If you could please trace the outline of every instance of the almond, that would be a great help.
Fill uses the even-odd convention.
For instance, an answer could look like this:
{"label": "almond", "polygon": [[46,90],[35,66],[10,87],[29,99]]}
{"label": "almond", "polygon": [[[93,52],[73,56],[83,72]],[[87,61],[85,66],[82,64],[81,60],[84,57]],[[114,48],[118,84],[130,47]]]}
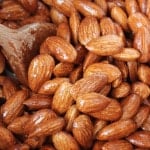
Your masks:
{"label": "almond", "polygon": [[102,150],[110,150],[117,149],[120,150],[118,149],[123,150],[133,150],[133,147],[128,141],[124,140],[113,140],[115,141],[111,141],[107,142],[103,145]]}
{"label": "almond", "polygon": [[146,131],[150,131],[150,113],[147,118],[143,124],[142,127],[142,129]]}
{"label": "almond", "polygon": [[21,114],[23,110],[23,103],[28,96],[28,92],[25,90],[19,90],[21,91],[17,91],[14,95],[10,97],[2,107],[1,109],[1,113],[3,118],[4,123],[8,124],[10,123],[16,118],[21,115]]}
{"label": "almond", "polygon": [[40,88],[38,92],[38,93],[47,95],[51,95],[54,94],[57,89],[61,83],[65,82],[69,82],[69,79],[67,78],[54,78],[54,79],[46,81]]}
{"label": "almond", "polygon": [[124,120],[132,118],[138,111],[138,110],[140,106],[141,100],[139,96],[135,94],[131,94],[124,99],[123,100],[121,103],[122,108],[123,112],[121,119],[125,119]]}
{"label": "almond", "polygon": [[69,133],[61,131],[62,132],[59,132],[55,134],[52,136],[52,140],[54,145],[57,150],[78,150],[80,149],[77,142],[76,141]]}
{"label": "almond", "polygon": [[125,120],[123,120],[115,122],[112,123],[106,126],[101,130],[99,132],[97,135],[97,139],[100,140],[113,140],[122,138],[126,137],[130,134],[136,130],[136,126],[135,122],[129,119]]}
{"label": "almond", "polygon": [[94,38],[95,38],[99,37],[100,33],[100,28],[98,22],[96,18],[92,16],[88,16],[86,17],[82,20],[82,21],[79,26],[79,31],[78,29],[79,35],[78,33],[80,43],[84,45],[85,45]]}
{"label": "almond", "polygon": [[88,113],[90,114],[92,112],[98,112],[102,110],[108,106],[108,105],[111,101],[111,99],[102,95],[101,95],[97,93],[91,92],[92,93],[87,93],[79,95],[76,100],[76,104],[78,109],[82,112],[84,113]]}
{"label": "almond", "polygon": [[56,112],[60,114],[61,114],[65,113],[72,104],[73,103],[73,99],[70,93],[70,91],[72,86],[71,84],[67,82],[63,82],[58,88],[55,93],[53,98],[52,105],[52,109]]}
{"label": "almond", "polygon": [[0,51],[0,74],[4,71],[5,67],[5,59],[2,53]]}
{"label": "almond", "polygon": [[50,36],[52,37],[48,37],[46,40],[46,43],[48,46],[50,53],[51,54],[55,56],[59,61],[64,62],[73,63],[75,60],[77,56],[77,53],[73,46],[62,38],[61,38],[57,36]]}
{"label": "almond", "polygon": [[87,43],[86,48],[90,51],[98,55],[105,56],[113,55],[118,53],[121,52],[123,47],[124,47],[124,43],[121,37],[120,37],[116,35],[106,35],[92,39],[90,42]]}
{"label": "almond", "polygon": [[50,79],[52,72],[54,68],[55,63],[53,58],[50,55],[46,54],[41,54],[39,55],[38,55],[34,58],[32,60],[29,66],[28,73],[28,80],[29,86],[33,91],[37,92],[38,90],[44,82]]}
{"label": "almond", "polygon": [[121,73],[119,69],[115,66],[111,64],[101,63],[94,63],[89,66],[87,68],[84,73],[84,77],[87,77],[92,75],[97,74],[99,73],[107,76],[108,77],[108,81],[109,83],[115,80],[121,76]]}
{"label": "almond", "polygon": [[127,139],[128,141],[134,145],[135,145],[142,148],[150,148],[150,141],[149,143],[150,139],[150,132],[148,131],[136,131],[136,132],[130,135]]}
{"label": "almond", "polygon": [[96,75],[92,75],[88,77],[85,77],[79,80],[72,85],[74,86],[72,86],[70,91],[71,95],[74,99],[75,101],[79,95],[82,94],[86,93],[100,91],[98,90],[102,89],[103,86],[107,84],[107,76],[102,74],[96,74],[98,75],[94,74]]}
{"label": "almond", "polygon": [[92,2],[85,0],[77,0],[73,1],[75,7],[79,12],[85,16],[93,16],[99,18],[103,18],[101,17],[105,16],[105,13],[102,8],[101,8],[96,4]]}
{"label": "almond", "polygon": [[79,115],[74,121],[73,123],[73,127],[72,131],[75,138],[80,145],[85,148],[90,148],[92,144],[93,134],[93,125],[89,117],[85,115]]}
{"label": "almond", "polygon": [[107,5],[107,1],[105,0],[94,0],[94,2],[102,8],[105,13],[107,13],[107,7],[108,9]]}

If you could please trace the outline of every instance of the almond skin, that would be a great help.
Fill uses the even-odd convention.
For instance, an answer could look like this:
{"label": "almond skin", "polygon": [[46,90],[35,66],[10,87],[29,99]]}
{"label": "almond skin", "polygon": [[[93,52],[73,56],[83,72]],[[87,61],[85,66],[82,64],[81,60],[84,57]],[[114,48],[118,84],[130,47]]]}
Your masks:
{"label": "almond skin", "polygon": [[61,131],[62,132],[59,132],[55,134],[52,136],[52,140],[54,145],[57,150],[78,150],[80,149],[77,142],[76,141],[69,133]]}
{"label": "almond skin", "polygon": [[85,77],[79,80],[73,84],[73,85],[70,91],[71,95],[74,99],[75,101],[79,95],[82,94],[90,92],[95,92],[100,90],[100,88],[101,90],[103,86],[107,84],[107,77],[106,75],[98,74],[96,75],[92,75],[88,77]]}
{"label": "almond skin", "polygon": [[73,125],[73,127],[72,131],[75,138],[80,145],[85,148],[90,148],[92,143],[93,135],[93,125],[89,117],[85,115],[80,115],[74,120]]}
{"label": "almond skin", "polygon": [[77,56],[77,53],[73,46],[62,38],[61,38],[57,36],[50,36],[52,37],[48,37],[46,40],[46,43],[48,46],[50,54],[51,54],[57,58],[55,59],[57,59],[62,62],[64,62],[73,63],[75,60]]}
{"label": "almond skin", "polygon": [[4,71],[5,67],[5,59],[2,53],[0,51],[0,74]]}
{"label": "almond skin", "polygon": [[79,35],[79,40],[81,44],[85,45],[94,38],[95,38],[99,37],[100,33],[100,27],[96,18],[91,16],[86,16],[88,17],[85,17],[82,21],[79,26],[79,33],[78,37]]}
{"label": "almond skin", "polygon": [[94,93],[88,93],[82,94],[77,97],[76,103],[77,107],[81,112],[85,113],[98,112],[102,110],[107,107],[111,100],[111,99],[108,98],[100,94],[96,93],[92,92]]}
{"label": "almond skin", "polygon": [[86,48],[90,51],[98,55],[103,56],[107,56],[116,54],[122,51],[123,46],[124,48],[124,43],[121,37],[120,37],[116,35],[106,35],[99,37],[91,40],[91,41],[87,43]]}
{"label": "almond skin", "polygon": [[100,140],[113,140],[122,138],[126,137],[130,134],[136,130],[136,126],[135,122],[129,119],[125,120],[123,120],[115,122],[112,123],[108,125],[101,130],[99,132],[97,135],[97,139]]}
{"label": "almond skin", "polygon": [[46,54],[41,54],[37,56],[31,61],[31,62],[29,66],[28,73],[28,80],[29,86],[33,91],[37,92],[38,90],[44,82],[50,79],[52,72],[54,68],[55,63],[53,58],[50,55]]}
{"label": "almond skin", "polygon": [[149,143],[150,139],[150,132],[148,131],[138,131],[130,135],[127,139],[128,141],[134,145],[135,145],[142,148],[150,148],[150,141]]}

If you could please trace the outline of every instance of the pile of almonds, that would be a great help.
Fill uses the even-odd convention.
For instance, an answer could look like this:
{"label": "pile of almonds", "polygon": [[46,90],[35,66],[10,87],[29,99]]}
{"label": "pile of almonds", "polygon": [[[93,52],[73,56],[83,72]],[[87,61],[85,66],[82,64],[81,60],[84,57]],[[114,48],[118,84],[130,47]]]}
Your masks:
{"label": "pile of almonds", "polygon": [[[32,149],[47,150],[150,150],[150,49],[150,0],[2,0],[0,3],[0,23],[7,27],[11,28],[12,34],[16,31],[22,31],[20,28],[26,25],[37,23],[49,23],[56,27],[52,28],[53,34],[43,39],[43,41],[38,48],[38,52],[33,57],[27,66],[23,73],[28,82],[23,81],[17,73],[16,69],[18,64],[7,57],[3,45],[2,38],[0,38],[1,49],[0,54],[0,150],[28,150]],[[24,53],[23,50],[14,56],[20,60],[20,53]],[[27,55],[23,60],[28,60]],[[8,40],[6,35],[5,41]]]}

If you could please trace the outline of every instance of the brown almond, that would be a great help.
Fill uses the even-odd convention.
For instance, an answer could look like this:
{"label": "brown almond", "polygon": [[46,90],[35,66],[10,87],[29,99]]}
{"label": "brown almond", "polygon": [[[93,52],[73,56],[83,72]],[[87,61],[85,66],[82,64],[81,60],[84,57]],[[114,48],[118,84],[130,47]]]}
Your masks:
{"label": "brown almond", "polygon": [[132,118],[138,111],[139,107],[140,107],[141,99],[139,95],[134,94],[130,94],[130,95],[126,97],[126,98],[122,100],[121,104],[123,112],[121,119],[125,120],[128,119]]}
{"label": "brown almond", "polygon": [[128,141],[134,145],[135,145],[142,148],[150,148],[150,141],[149,143],[150,139],[150,132],[148,131],[138,131],[130,135],[127,139]]}
{"label": "brown almond", "polygon": [[70,91],[72,86],[73,85],[68,82],[63,82],[58,88],[55,93],[53,98],[52,105],[52,109],[56,112],[60,114],[61,114],[65,113],[72,104],[73,103],[73,99],[70,93]]}
{"label": "brown almond", "polygon": [[130,92],[131,88],[129,84],[126,82],[122,82],[119,86],[113,89],[112,88],[111,95],[115,98],[123,98],[127,96]]}
{"label": "brown almond", "polygon": [[105,16],[105,13],[102,8],[101,8],[96,4],[93,2],[92,2],[85,0],[76,0],[74,1],[73,2],[75,7],[79,12],[85,16],[93,16],[99,18],[103,18],[101,17]]}
{"label": "brown almond", "polygon": [[140,27],[135,35],[133,43],[134,48],[138,49],[140,51],[141,55],[139,59],[139,62],[144,63],[148,62],[150,59],[150,53],[149,55],[150,51],[150,47],[149,49],[150,45],[150,38],[149,40],[150,33],[149,29],[145,27],[142,27],[141,29]]}
{"label": "brown almond", "polygon": [[96,18],[92,16],[88,16],[84,18],[81,22],[79,26],[78,34],[80,43],[84,45],[85,45],[90,41],[95,38],[99,37],[100,35],[100,28],[98,22]]}
{"label": "brown almond", "polygon": [[56,35],[62,38],[68,42],[70,42],[71,38],[71,33],[70,28],[68,23],[64,22],[63,22],[59,24],[57,30],[57,34]]}
{"label": "brown almond", "polygon": [[124,45],[124,43],[121,37],[120,37],[116,35],[106,35],[93,39],[88,43],[87,42],[86,48],[90,51],[98,55],[105,56],[113,55],[118,53],[121,52]]}
{"label": "brown almond", "polygon": [[53,58],[50,55],[46,54],[40,54],[33,58],[29,66],[28,73],[28,80],[29,86],[33,91],[37,92],[38,90],[44,82],[50,79],[52,72],[54,68],[55,63]]}
{"label": "brown almond", "polygon": [[141,127],[144,122],[145,122],[148,117],[150,110],[148,106],[144,105],[140,107],[137,114],[135,115],[134,119],[137,125],[137,127]]}
{"label": "brown almond", "polygon": [[111,101],[105,109],[99,112],[91,113],[89,114],[92,116],[99,119],[107,121],[113,121],[117,120],[121,117],[122,113],[122,109],[120,103],[116,100],[111,100]]}
{"label": "brown almond", "polygon": [[126,10],[129,16],[130,15],[131,15],[135,13],[140,11],[139,6],[136,0],[125,0],[125,4]]}
{"label": "brown almond", "polygon": [[147,118],[143,124],[141,128],[145,131],[150,131],[150,113]]}
{"label": "brown almond", "polygon": [[75,119],[79,114],[79,110],[77,109],[76,105],[72,105],[71,108],[70,106],[65,115],[66,126],[66,130],[68,131],[71,131],[73,126],[73,123]]}
{"label": "brown almond", "polygon": [[113,140],[115,141],[110,141],[105,143],[102,148],[102,150],[111,150],[115,149],[122,150],[133,150],[133,147],[128,141],[124,140]]}
{"label": "brown almond", "polygon": [[115,66],[111,64],[103,63],[94,63],[89,66],[87,68],[84,73],[84,77],[87,77],[95,74],[99,74],[98,73],[106,75],[108,77],[108,81],[109,83],[115,80],[121,76],[121,73],[119,69]]}
{"label": "brown almond", "polygon": [[101,32],[104,37],[104,35],[108,35],[111,34],[109,35],[113,34],[117,34],[116,28],[114,23],[111,18],[107,17],[103,17],[105,18],[102,18],[100,22],[100,26]]}
{"label": "brown almond", "polygon": [[97,135],[97,139],[100,140],[111,140],[120,139],[126,137],[130,134],[136,130],[136,126],[135,122],[129,119],[125,120],[123,120],[115,122],[112,123],[108,125],[101,130],[99,132]]}
{"label": "brown almond", "polygon": [[148,2],[147,0],[137,0],[140,10],[143,14],[145,14],[147,9],[147,8],[148,4],[147,6]]}
{"label": "brown almond", "polygon": [[52,97],[47,96],[47,95],[36,94],[27,99],[25,101],[23,104],[28,107],[29,110],[36,110],[41,109],[50,108],[52,101]]}
{"label": "brown almond", "polygon": [[50,11],[50,15],[52,22],[58,25],[59,24],[63,22],[68,22],[67,18],[63,13],[59,12],[56,8],[52,7],[51,7]]}
{"label": "brown almond", "polygon": [[1,140],[0,145],[0,149],[4,150],[8,149],[13,146],[16,142],[16,140],[12,133],[6,128],[5,128],[1,126],[0,127],[0,142]]}
{"label": "brown almond", "polygon": [[107,2],[106,0],[94,0],[94,2],[102,8],[106,15],[107,11],[107,7],[108,9]]}
{"label": "brown almond", "polygon": [[111,99],[100,94],[92,92],[90,93],[91,92],[83,94],[82,94],[77,97],[76,102],[77,107],[79,110],[80,111],[84,113],[88,113],[90,114],[92,112],[98,112],[102,110],[108,106],[108,105],[111,101]]}
{"label": "brown almond", "polygon": [[133,48],[124,48],[120,53],[113,55],[114,58],[121,61],[134,61],[138,59],[139,57],[140,59],[140,54],[138,50]]}
{"label": "brown almond", "polygon": [[149,85],[150,85],[150,79],[149,81],[150,75],[150,67],[146,65],[142,64],[138,67],[138,78],[143,82]]}
{"label": "brown almond", "polygon": [[76,60],[77,54],[77,53],[73,46],[62,38],[61,38],[57,36],[53,36],[49,37],[46,39],[46,43],[48,46],[50,53],[51,54],[55,56],[59,61],[64,62],[72,63]]}
{"label": "brown almond", "polygon": [[80,149],[78,145],[78,144],[74,138],[75,137],[72,137],[69,133],[62,131],[61,131],[57,133],[52,136],[52,140],[54,145],[57,150],[78,150]]}
{"label": "brown almond", "polygon": [[28,96],[28,91],[24,90],[20,90],[18,91],[6,101],[6,103],[2,106],[1,111],[2,116],[4,123],[8,124],[10,123],[16,118],[22,114],[23,108],[23,103]]}
{"label": "brown almond", "polygon": [[69,79],[67,78],[56,78],[58,77],[55,78],[51,80],[46,81],[40,88],[38,92],[38,93],[47,95],[51,95],[54,94],[57,89],[61,83],[65,82],[69,82]]}
{"label": "brown almond", "polygon": [[73,127],[72,131],[75,138],[80,145],[85,148],[90,148],[92,143],[93,137],[93,125],[89,117],[85,115],[79,115],[74,121],[73,123]]}
{"label": "brown almond", "polygon": [[4,71],[5,67],[5,59],[2,53],[0,51],[0,74]]}
{"label": "brown almond", "polygon": [[94,74],[96,75],[92,75],[88,77],[85,77],[81,79],[74,83],[70,91],[71,95],[74,99],[75,101],[79,95],[82,94],[86,93],[100,91],[98,90],[102,89],[103,86],[107,84],[107,76],[102,74],[96,74],[98,75]]}
{"label": "brown almond", "polygon": [[106,96],[108,95],[111,90],[111,84],[108,84],[104,86],[103,89],[100,90],[99,94]]}
{"label": "brown almond", "polygon": [[69,74],[73,71],[74,65],[75,64],[69,63],[59,63],[54,67],[53,74],[57,77],[65,77],[69,76]]}
{"label": "brown almond", "polygon": [[139,95],[142,99],[143,100],[147,98],[148,98],[148,97],[150,94],[150,89],[148,85],[142,82],[135,82],[133,83],[131,89],[132,87],[132,92]]}
{"label": "brown almond", "polygon": [[[146,5],[146,14],[150,20],[150,0],[145,1],[147,2]],[[144,4],[144,6],[145,6],[145,5]]]}
{"label": "brown almond", "polygon": [[138,29],[145,27],[144,26],[148,28],[149,31],[150,27],[149,24],[150,26],[150,22],[148,18],[143,14],[139,12],[135,12],[137,13],[134,13],[128,17],[128,24],[130,28],[132,31],[132,32],[137,33]]}
{"label": "brown almond", "polygon": [[127,17],[127,16],[124,10],[121,8],[117,6],[115,8],[114,6],[111,10],[111,15],[112,19],[113,19],[119,24],[120,24],[122,28],[126,31],[128,30]]}

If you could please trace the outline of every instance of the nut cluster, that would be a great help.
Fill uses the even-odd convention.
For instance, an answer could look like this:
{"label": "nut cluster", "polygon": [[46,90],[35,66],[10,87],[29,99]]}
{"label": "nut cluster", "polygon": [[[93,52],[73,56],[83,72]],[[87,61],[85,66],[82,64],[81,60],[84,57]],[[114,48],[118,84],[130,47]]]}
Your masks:
{"label": "nut cluster", "polygon": [[[27,25],[35,23],[50,23],[55,25],[51,28],[53,35],[44,38],[42,43],[38,48],[38,52],[29,63],[27,70],[23,72],[28,82],[24,85],[21,78],[12,76],[12,73],[16,68],[19,63],[11,63],[5,52],[3,44],[0,53],[0,150],[27,150],[31,149],[48,150],[146,150],[150,150],[150,48],[150,0],[4,0],[0,2],[0,23],[12,29],[11,31],[17,31],[22,32],[21,28]],[[21,59],[15,52],[15,58]],[[27,56],[22,60],[29,60]]]}

